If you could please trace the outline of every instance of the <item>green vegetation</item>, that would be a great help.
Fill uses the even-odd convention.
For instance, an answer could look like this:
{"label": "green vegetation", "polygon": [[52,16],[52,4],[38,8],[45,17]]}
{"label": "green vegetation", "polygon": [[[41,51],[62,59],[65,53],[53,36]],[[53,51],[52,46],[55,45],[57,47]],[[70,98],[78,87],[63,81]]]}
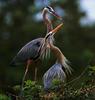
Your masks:
{"label": "green vegetation", "polygon": [[[18,96],[17,94],[17,98],[19,99],[23,98],[25,100],[46,100],[44,99],[48,100],[46,99],[51,100],[64,100],[62,99],[67,100],[95,100],[95,70],[93,70],[94,66],[89,68],[88,68],[87,72],[86,70],[84,74],[81,74],[82,76],[71,81],[66,83],[63,83],[58,80],[55,80],[55,78],[52,82],[53,84],[51,88],[52,89],[50,89],[47,91],[45,91],[43,85],[37,83],[37,82],[29,80],[25,81],[25,83],[23,89],[23,96]],[[20,91],[20,87],[19,86],[15,86],[14,91],[18,91],[18,88]],[[87,76],[88,77],[84,80],[83,78],[82,80],[83,76]],[[14,93],[13,96],[15,95],[16,98],[16,96]],[[9,98],[8,100],[10,100]],[[19,95],[19,92],[18,93]]]}
{"label": "green vegetation", "polygon": [[11,100],[11,98],[4,94],[0,94],[0,100]]}

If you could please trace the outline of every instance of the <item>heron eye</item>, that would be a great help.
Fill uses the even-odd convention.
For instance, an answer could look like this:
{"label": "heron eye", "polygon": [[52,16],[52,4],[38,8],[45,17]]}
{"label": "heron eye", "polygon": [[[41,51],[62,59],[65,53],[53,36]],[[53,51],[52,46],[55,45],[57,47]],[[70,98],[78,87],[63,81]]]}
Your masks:
{"label": "heron eye", "polygon": [[47,6],[46,8],[50,9],[48,10],[50,11],[52,11],[50,12],[54,11],[51,7]]}
{"label": "heron eye", "polygon": [[50,10],[51,10],[49,6],[45,7],[48,8]]}

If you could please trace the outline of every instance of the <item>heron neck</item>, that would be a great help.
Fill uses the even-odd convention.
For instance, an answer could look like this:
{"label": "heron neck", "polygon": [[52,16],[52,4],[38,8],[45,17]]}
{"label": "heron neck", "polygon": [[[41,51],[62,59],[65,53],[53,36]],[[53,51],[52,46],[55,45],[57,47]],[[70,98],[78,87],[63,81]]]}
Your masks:
{"label": "heron neck", "polygon": [[54,54],[57,59],[57,62],[63,64],[64,58],[64,56],[60,49],[52,44],[50,44],[50,48],[51,50]]}
{"label": "heron neck", "polygon": [[44,10],[43,14],[43,18],[45,23],[47,26],[47,33],[49,33],[53,28],[52,24],[47,15],[47,12],[49,11],[45,10]]}

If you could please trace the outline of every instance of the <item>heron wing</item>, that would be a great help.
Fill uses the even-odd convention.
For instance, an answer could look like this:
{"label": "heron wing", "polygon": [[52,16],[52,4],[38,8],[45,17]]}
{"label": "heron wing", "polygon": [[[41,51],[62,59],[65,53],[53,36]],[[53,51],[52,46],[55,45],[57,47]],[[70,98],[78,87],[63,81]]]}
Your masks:
{"label": "heron wing", "polygon": [[14,59],[15,62],[21,62],[21,63],[29,59],[35,59],[38,55],[39,57],[39,53],[38,50],[42,43],[42,39],[44,38],[37,38],[39,39],[35,39],[31,41],[24,46],[22,48],[17,54],[15,58]]}

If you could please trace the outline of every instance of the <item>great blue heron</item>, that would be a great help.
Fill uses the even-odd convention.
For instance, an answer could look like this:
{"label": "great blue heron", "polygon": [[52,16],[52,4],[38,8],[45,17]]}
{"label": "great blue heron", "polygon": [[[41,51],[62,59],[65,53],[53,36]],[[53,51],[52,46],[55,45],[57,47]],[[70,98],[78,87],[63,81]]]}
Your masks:
{"label": "great blue heron", "polygon": [[[38,57],[39,59],[42,53],[43,55],[47,54],[47,48],[44,46],[43,50],[41,47],[43,44],[43,39],[45,38],[38,38],[36,39],[35,39],[31,41],[24,46],[22,48],[17,54],[14,58],[11,63],[11,65],[18,65],[19,63],[23,63],[27,62],[27,65],[23,80],[24,80],[28,70],[28,68],[32,61],[34,61],[38,59]],[[50,21],[47,17],[46,15],[47,13],[48,12],[54,15],[59,19],[61,20],[62,18],[58,15],[56,13],[51,7],[48,6],[44,8],[43,13],[43,18],[45,23],[46,23],[48,31],[47,29],[47,33],[48,32],[52,29],[50,29],[50,23],[49,25]],[[37,72],[37,68],[35,68],[35,75]],[[36,79],[36,74],[35,76],[35,81]]]}
{"label": "great blue heron", "polygon": [[49,43],[50,50],[52,51],[52,54],[53,52],[56,58],[57,59],[55,64],[51,67],[50,67],[48,71],[47,70],[43,77],[44,88],[47,90],[52,86],[52,83],[53,79],[57,79],[63,82],[64,82],[64,81],[66,77],[66,72],[67,74],[71,73],[72,69],[68,64],[68,61],[59,48],[55,46],[54,45]]}

